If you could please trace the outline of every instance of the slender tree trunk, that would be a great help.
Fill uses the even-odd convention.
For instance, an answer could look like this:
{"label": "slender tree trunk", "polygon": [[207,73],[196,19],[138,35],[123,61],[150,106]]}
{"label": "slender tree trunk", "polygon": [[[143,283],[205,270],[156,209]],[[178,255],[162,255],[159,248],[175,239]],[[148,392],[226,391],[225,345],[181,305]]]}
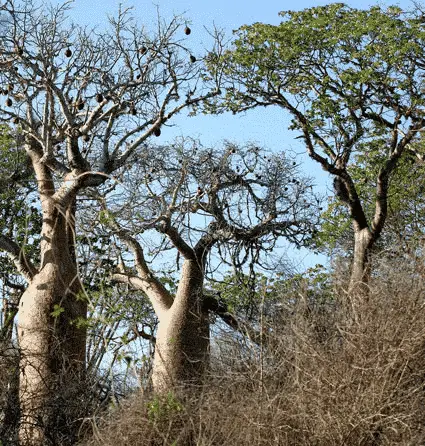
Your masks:
{"label": "slender tree trunk", "polygon": [[35,446],[54,444],[67,444],[72,434],[72,404],[77,406],[81,404],[81,400],[77,398],[84,378],[86,330],[77,320],[86,318],[86,304],[79,294],[81,290],[75,261],[74,246],[73,206],[64,213],[52,202],[49,206],[43,206],[43,240],[41,244],[41,264],[38,273],[34,276],[22,297],[18,313],[18,332],[20,352],[20,387],[21,423],[19,436],[22,445]]}
{"label": "slender tree trunk", "polygon": [[373,238],[371,232],[368,227],[361,229],[354,229],[354,254],[350,278],[350,291],[355,293],[359,292],[362,294],[367,293],[367,285],[370,279],[371,271],[371,251],[373,243]]}
{"label": "slender tree trunk", "polygon": [[203,269],[195,260],[186,259],[182,268],[182,273],[175,299],[171,307],[159,321],[155,351],[153,373],[152,377],[154,390],[158,392],[165,392],[179,386],[200,384],[209,358],[209,325],[208,312],[203,309],[203,280],[204,276]]}

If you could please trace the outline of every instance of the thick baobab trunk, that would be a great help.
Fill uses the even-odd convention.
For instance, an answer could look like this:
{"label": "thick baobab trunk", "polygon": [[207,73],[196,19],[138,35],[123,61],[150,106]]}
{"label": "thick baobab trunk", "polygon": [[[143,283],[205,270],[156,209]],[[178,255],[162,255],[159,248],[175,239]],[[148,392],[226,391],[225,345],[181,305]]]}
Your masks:
{"label": "thick baobab trunk", "polygon": [[370,258],[373,241],[372,235],[368,227],[361,229],[354,229],[354,254],[350,278],[350,291],[356,293],[357,291],[364,293],[366,289],[366,286],[369,281],[371,272],[371,260]]}
{"label": "thick baobab trunk", "polygon": [[208,313],[203,308],[203,268],[194,260],[186,259],[183,265],[181,278],[173,304],[167,311],[160,320],[158,328],[152,379],[155,392],[165,392],[179,386],[200,384],[209,358],[209,324]]}
{"label": "thick baobab trunk", "polygon": [[66,444],[59,439],[71,436],[72,430],[72,405],[82,404],[77,399],[84,376],[86,331],[80,320],[86,318],[86,304],[80,294],[81,288],[76,267],[73,242],[74,238],[73,211],[69,210],[65,213],[55,206],[52,199],[50,206],[44,205],[41,251],[41,263],[39,271],[35,274],[21,299],[18,314],[18,333],[20,352],[20,387],[21,423],[19,436],[22,445],[34,445]]}

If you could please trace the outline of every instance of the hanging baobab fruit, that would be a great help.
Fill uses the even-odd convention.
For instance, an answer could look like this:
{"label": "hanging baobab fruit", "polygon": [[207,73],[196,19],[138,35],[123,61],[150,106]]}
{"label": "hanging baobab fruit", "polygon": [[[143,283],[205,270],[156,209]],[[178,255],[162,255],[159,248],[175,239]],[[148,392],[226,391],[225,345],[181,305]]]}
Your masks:
{"label": "hanging baobab fruit", "polygon": [[190,35],[191,33],[191,29],[187,26],[186,26],[184,31],[186,35]]}
{"label": "hanging baobab fruit", "polygon": [[190,56],[190,61],[193,63],[195,63],[197,59],[196,58],[195,56],[191,55]]}
{"label": "hanging baobab fruit", "polygon": [[84,105],[84,101],[80,100],[77,104],[77,106],[78,110],[82,110],[83,109],[85,104]]}
{"label": "hanging baobab fruit", "polygon": [[65,56],[69,58],[70,57],[72,56],[72,50],[71,52],[70,48],[67,48],[65,52]]}
{"label": "hanging baobab fruit", "polygon": [[104,99],[102,94],[100,93],[99,92],[96,96],[96,99],[98,103],[102,102],[103,100]]}
{"label": "hanging baobab fruit", "polygon": [[6,105],[9,107],[11,107],[13,103],[12,99],[10,98],[9,97],[6,101]]}
{"label": "hanging baobab fruit", "polygon": [[144,46],[140,48],[139,51],[140,54],[143,55],[147,52],[147,48]]}
{"label": "hanging baobab fruit", "polygon": [[156,137],[159,137],[161,135],[161,131],[160,128],[156,127],[158,128],[155,128],[153,132]]}

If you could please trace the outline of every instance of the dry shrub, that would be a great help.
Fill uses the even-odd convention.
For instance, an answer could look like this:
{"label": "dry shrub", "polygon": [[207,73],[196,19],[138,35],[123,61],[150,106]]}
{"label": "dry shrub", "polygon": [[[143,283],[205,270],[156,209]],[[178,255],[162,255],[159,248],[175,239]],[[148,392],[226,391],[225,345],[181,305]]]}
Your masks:
{"label": "dry shrub", "polygon": [[381,267],[379,275],[372,282],[368,298],[357,299],[341,290],[330,300],[311,300],[304,295],[282,296],[283,310],[264,328],[264,342],[262,347],[227,339],[218,345],[225,349],[222,362],[217,364],[217,359],[204,387],[193,392],[171,394],[161,398],[139,394],[95,424],[94,435],[84,445],[209,445],[339,445],[421,445],[425,442],[424,422],[425,415],[424,394],[425,360],[425,289],[420,278],[402,271],[394,272]]}
{"label": "dry shrub", "polygon": [[17,431],[20,413],[19,408],[18,388],[19,374],[19,354],[18,349],[9,342],[2,340],[0,343],[0,445],[5,444],[12,446],[17,443]]}

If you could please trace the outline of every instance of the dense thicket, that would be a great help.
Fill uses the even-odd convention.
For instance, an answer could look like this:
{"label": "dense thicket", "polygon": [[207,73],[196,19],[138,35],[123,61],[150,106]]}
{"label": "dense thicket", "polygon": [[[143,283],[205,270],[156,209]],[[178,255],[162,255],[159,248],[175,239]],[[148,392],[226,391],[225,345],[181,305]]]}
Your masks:
{"label": "dense thicket", "polygon": [[259,345],[238,341],[232,336],[221,334],[214,353],[215,358],[209,381],[200,394],[169,394],[160,398],[147,394],[141,399],[130,398],[122,407],[92,421],[96,426],[94,436],[81,444],[88,445],[193,445],[252,444],[307,445],[394,445],[421,444],[425,438],[423,427],[424,411],[424,356],[425,326],[423,277],[417,276],[411,266],[403,265],[403,270],[394,268],[394,264],[380,264],[380,277],[372,280],[368,301],[356,307],[350,305],[349,295],[344,291],[345,286],[338,277],[342,290],[335,285],[330,297],[326,289],[312,293],[305,283],[291,293],[280,295],[281,311],[272,321],[264,323],[263,343]]}

